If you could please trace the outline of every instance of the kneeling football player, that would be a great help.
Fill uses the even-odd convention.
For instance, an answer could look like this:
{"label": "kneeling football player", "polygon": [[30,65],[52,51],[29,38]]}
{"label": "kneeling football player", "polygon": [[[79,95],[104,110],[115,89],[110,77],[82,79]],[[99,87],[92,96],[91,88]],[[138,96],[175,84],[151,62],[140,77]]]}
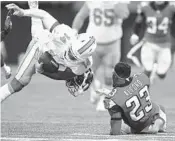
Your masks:
{"label": "kneeling football player", "polygon": [[113,135],[125,134],[138,133],[153,133],[164,132],[166,129],[166,116],[164,107],[155,103],[151,101],[150,97],[149,84],[150,86],[149,78],[143,73],[135,74],[132,76],[130,76],[131,72],[131,68],[128,64],[120,62],[120,63],[116,64],[113,74],[113,88],[112,90],[104,89],[97,90],[97,93],[106,95],[105,96],[105,101],[104,99],[105,108],[108,109],[109,113],[111,117],[110,124],[111,126],[111,130],[110,134]]}

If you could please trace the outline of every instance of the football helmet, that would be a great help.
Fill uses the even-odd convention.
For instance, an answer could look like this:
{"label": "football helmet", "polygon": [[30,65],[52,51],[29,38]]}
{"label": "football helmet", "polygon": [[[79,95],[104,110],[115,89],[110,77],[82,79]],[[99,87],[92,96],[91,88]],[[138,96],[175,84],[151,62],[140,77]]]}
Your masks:
{"label": "football helmet", "polygon": [[91,69],[89,69],[89,70],[84,73],[85,74],[75,76],[74,78],[66,80],[66,86],[68,87],[68,91],[74,96],[77,97],[79,95],[83,94],[83,92],[85,92],[90,86],[93,80],[93,73]]}
{"label": "football helmet", "polygon": [[67,54],[70,60],[75,61],[75,60],[78,61],[84,60],[91,56],[94,51],[95,51],[96,47],[96,42],[94,37],[89,35],[86,33],[82,33],[81,35],[80,33],[77,40],[73,40],[72,43],[73,44],[69,47],[68,52]]}

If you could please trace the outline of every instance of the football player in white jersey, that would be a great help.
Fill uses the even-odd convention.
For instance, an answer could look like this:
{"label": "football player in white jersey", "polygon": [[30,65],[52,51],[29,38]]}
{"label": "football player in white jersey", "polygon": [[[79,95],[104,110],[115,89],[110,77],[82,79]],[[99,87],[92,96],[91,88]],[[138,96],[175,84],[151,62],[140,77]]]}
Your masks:
{"label": "football player in white jersey", "polygon": [[35,36],[30,43],[28,47],[25,55],[19,67],[15,76],[11,81],[0,88],[0,101],[2,101],[12,94],[21,90],[25,86],[29,83],[33,75],[37,72],[41,73],[41,67],[45,64],[47,73],[42,71],[42,75],[51,76],[52,73],[57,74],[56,78],[53,77],[53,79],[62,80],[66,80],[66,84],[69,88],[69,91],[75,96],[82,93],[88,87],[85,83],[92,83],[87,82],[90,76],[92,79],[92,73],[90,70],[92,63],[92,58],[91,56],[95,49],[96,45],[95,38],[85,33],[79,34],[75,34],[74,30],[65,24],[61,24],[47,12],[43,10],[35,8],[27,9],[25,10],[21,8],[14,4],[8,4],[6,9],[13,9],[14,11],[13,15],[20,16],[24,16],[33,17],[37,18],[41,20],[43,25],[46,30],[41,30],[37,32]]}
{"label": "football player in white jersey", "polygon": [[87,29],[87,33],[88,33],[92,34],[95,38],[97,43],[97,47],[95,52],[93,55],[93,70],[96,75],[96,78],[93,83],[93,87],[91,87],[91,94],[90,101],[95,104],[97,104],[96,110],[99,111],[103,111],[105,110],[103,102],[103,97],[100,98],[100,97],[96,95],[95,90],[102,86],[100,82],[97,78],[97,74],[99,74],[97,70],[103,70],[104,74],[99,75],[104,77],[104,83],[109,87],[113,86],[112,85],[111,79],[112,69],[116,63],[120,61],[120,52],[121,54],[120,48],[121,38],[123,33],[122,30],[122,25],[123,19],[127,18],[129,14],[129,11],[126,3],[122,3],[115,1],[89,1],[84,3],[84,4],[76,16],[73,22],[72,28],[77,30],[78,32],[81,28],[86,18],[89,16],[89,23]]}

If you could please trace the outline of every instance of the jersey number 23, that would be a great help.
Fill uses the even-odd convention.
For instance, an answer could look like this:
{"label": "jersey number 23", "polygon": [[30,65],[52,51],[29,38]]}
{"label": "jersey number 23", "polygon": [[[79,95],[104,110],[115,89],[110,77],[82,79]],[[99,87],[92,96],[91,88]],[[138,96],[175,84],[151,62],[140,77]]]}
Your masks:
{"label": "jersey number 23", "polygon": [[[148,88],[148,86],[144,86],[139,92],[139,95],[137,96],[135,95],[131,97],[131,98],[126,101],[126,107],[129,108],[133,107],[133,108],[130,113],[130,116],[133,121],[138,121],[145,117],[146,115],[146,114],[150,112],[152,109],[152,102],[151,104]],[[143,108],[141,108],[141,103],[142,105],[141,101],[142,102],[146,103],[146,106]]]}

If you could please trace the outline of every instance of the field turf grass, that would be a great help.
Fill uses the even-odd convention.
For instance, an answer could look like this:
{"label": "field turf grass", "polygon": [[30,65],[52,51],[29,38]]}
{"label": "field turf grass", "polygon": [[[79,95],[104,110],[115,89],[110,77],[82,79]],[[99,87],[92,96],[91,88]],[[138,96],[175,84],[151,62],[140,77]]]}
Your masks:
{"label": "field turf grass", "polygon": [[[167,131],[166,133],[162,133],[155,135],[130,135],[112,136],[108,135],[110,130],[109,123],[109,117],[107,112],[96,112],[94,106],[89,101],[89,92],[84,95],[76,98],[69,94],[65,86],[64,82],[55,81],[38,74],[34,76],[30,84],[20,92],[15,94],[2,103],[1,108],[1,140],[4,141],[73,141],[71,140],[78,141],[128,141],[175,141],[175,70],[171,69],[167,77],[164,81],[156,80],[154,84],[151,88],[151,96],[153,100],[158,102],[166,107],[168,120]],[[2,83],[5,83],[4,79],[2,77]],[[12,71],[15,72],[16,68]],[[135,68],[134,71],[138,71]]]}

